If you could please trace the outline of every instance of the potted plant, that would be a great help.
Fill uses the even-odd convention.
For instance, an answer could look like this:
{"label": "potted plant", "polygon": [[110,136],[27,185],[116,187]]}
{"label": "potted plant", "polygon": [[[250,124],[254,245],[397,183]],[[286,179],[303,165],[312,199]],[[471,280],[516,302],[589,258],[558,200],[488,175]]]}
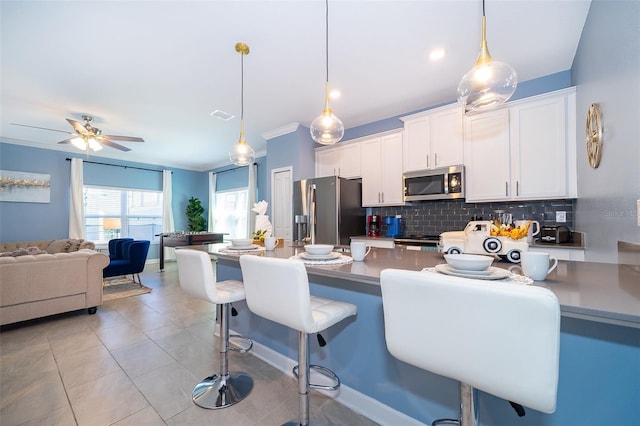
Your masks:
{"label": "potted plant", "polygon": [[186,215],[188,219],[188,228],[189,232],[200,232],[206,230],[207,222],[203,215],[204,211],[201,202],[198,198],[191,197],[186,208]]}

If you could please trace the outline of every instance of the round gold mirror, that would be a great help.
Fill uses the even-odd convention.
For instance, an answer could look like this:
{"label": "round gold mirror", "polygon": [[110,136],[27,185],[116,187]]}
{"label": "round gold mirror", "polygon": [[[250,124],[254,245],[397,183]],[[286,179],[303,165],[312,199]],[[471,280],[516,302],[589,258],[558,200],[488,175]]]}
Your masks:
{"label": "round gold mirror", "polygon": [[601,112],[597,103],[592,103],[588,110],[586,120],[586,150],[588,162],[592,168],[597,168],[599,165],[602,153],[602,137],[603,129],[602,125]]}

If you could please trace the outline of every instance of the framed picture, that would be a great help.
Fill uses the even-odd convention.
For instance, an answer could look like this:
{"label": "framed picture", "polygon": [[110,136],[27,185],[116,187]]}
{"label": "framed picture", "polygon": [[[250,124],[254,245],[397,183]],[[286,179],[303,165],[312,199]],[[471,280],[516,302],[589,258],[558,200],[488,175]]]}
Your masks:
{"label": "framed picture", "polygon": [[50,175],[37,173],[0,170],[0,201],[9,202],[22,202],[45,203],[50,203]]}

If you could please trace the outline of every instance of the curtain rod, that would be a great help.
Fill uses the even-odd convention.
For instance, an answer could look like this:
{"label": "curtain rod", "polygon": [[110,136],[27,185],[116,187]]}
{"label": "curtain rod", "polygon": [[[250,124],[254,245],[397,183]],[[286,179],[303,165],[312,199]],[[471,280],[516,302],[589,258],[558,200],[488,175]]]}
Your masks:
{"label": "curtain rod", "polygon": [[[219,172],[213,172],[211,173],[217,174],[226,173],[224,172],[234,171],[248,166],[240,166],[233,168],[224,170]],[[254,166],[258,166],[258,164],[259,163],[255,162],[251,164]]]}
{"label": "curtain rod", "polygon": [[[113,164],[106,163],[100,162],[89,161],[83,160],[83,163],[87,163],[92,164],[109,166],[116,167],[121,167],[127,169],[127,168],[148,171],[163,173],[163,170],[159,170],[144,168],[133,166],[129,166]],[[69,158],[66,158],[66,161],[70,161],[73,159]]]}

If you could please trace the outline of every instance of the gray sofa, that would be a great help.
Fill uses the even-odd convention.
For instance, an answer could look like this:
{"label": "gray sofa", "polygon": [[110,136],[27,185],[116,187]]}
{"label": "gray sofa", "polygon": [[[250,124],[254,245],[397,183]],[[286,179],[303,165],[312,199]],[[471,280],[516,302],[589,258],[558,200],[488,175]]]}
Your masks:
{"label": "gray sofa", "polygon": [[0,243],[0,325],[8,324],[65,312],[82,309],[88,309],[90,313],[95,313],[98,306],[102,305],[102,270],[110,263],[107,255],[94,251],[95,245],[91,242],[80,240],[65,239],[57,240]]}

